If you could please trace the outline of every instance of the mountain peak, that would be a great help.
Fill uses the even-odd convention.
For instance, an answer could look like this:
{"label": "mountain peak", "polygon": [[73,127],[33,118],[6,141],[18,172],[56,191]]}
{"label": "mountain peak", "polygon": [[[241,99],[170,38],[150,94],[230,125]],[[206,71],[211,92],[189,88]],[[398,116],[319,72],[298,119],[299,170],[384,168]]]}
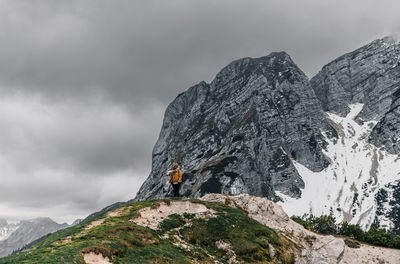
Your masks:
{"label": "mountain peak", "polygon": [[395,33],[391,34],[382,38],[382,41],[388,44],[398,44],[400,41],[400,33]]}
{"label": "mountain peak", "polygon": [[179,162],[185,170],[182,192],[187,196],[199,197],[209,192],[221,192],[230,194],[247,193],[275,198],[274,190],[296,197],[300,195],[304,182],[299,178],[292,161],[296,160],[313,171],[320,171],[329,164],[322,151],[324,144],[322,132],[332,136],[336,133],[326,120],[307,78],[286,52],[276,52],[260,58],[243,58],[232,62],[220,71],[210,85],[201,83],[190,88],[175,99],[167,108],[159,138],[153,150],[153,166],[151,174],[139,191],[136,199],[158,198],[167,195],[168,189],[164,184],[168,177],[164,175],[173,160]]}
{"label": "mountain peak", "polygon": [[22,220],[21,223],[36,223],[34,224],[41,223],[57,223],[50,218],[48,217],[37,217],[35,218],[24,220]]}
{"label": "mountain peak", "polygon": [[250,79],[260,76],[264,76],[267,81],[271,82],[287,80],[292,83],[295,81],[304,81],[307,79],[306,75],[302,72],[287,53],[283,51],[279,52],[273,52],[266,56],[255,58],[247,57],[232,61],[217,74],[215,78],[211,83],[212,90],[213,90],[219,87],[225,87],[225,84],[234,80],[241,80],[242,83],[246,82]]}
{"label": "mountain peak", "polygon": [[342,56],[325,65],[319,73],[311,79],[311,84],[325,111],[329,111],[338,114],[343,117],[347,115],[350,111],[349,104],[364,103],[366,105],[356,118],[360,122],[374,120],[379,120],[390,108],[392,94],[396,92],[399,75],[398,67],[400,64],[400,46],[393,35],[376,40]]}

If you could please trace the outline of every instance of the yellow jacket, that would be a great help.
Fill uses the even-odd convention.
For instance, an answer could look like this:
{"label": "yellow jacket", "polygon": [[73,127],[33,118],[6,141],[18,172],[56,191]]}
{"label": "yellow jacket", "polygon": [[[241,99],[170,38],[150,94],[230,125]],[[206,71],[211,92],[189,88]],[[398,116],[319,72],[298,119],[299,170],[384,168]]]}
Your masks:
{"label": "yellow jacket", "polygon": [[181,183],[182,181],[182,171],[180,169],[176,169],[172,171],[169,171],[170,176],[171,174],[170,182],[173,183]]}

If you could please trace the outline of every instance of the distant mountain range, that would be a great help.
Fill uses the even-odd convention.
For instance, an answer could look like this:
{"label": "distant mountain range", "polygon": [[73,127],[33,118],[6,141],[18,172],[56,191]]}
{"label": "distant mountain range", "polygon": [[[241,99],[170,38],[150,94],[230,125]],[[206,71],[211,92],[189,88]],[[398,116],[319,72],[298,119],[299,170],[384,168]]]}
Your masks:
{"label": "distant mountain range", "polygon": [[0,219],[0,241],[7,239],[10,235],[10,234],[16,230],[19,226],[18,224],[10,224],[4,219]]}
{"label": "distant mountain range", "polygon": [[[9,224],[6,220],[0,218],[0,257],[6,256],[17,250],[21,249],[28,244],[48,234],[70,226],[66,223],[62,224],[58,224],[49,218],[37,218],[29,220],[24,220],[17,223],[13,223]],[[79,221],[75,221],[73,225],[79,223]]]}
{"label": "distant mountain range", "polygon": [[261,58],[245,58],[234,61],[220,71],[211,83],[201,82],[181,94],[167,107],[159,138],[152,152],[152,171],[138,192],[136,200],[141,200],[166,197],[169,191],[165,183],[168,177],[165,173],[174,161],[180,163],[184,171],[181,194],[190,197],[200,197],[207,193],[224,193],[232,195],[247,193],[268,198],[280,203],[287,213],[299,215],[310,213],[317,215],[328,214],[335,216],[338,220],[361,225],[365,230],[373,226],[385,228],[400,234],[400,43],[395,37],[386,37],[374,41],[325,65],[317,75],[310,80],[285,52],[277,52]]}

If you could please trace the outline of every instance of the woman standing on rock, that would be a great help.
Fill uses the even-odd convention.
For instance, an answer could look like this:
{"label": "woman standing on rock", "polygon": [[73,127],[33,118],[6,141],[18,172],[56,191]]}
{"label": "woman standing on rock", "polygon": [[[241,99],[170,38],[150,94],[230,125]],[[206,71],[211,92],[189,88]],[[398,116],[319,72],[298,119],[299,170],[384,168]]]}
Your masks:
{"label": "woman standing on rock", "polygon": [[174,162],[172,170],[168,170],[167,175],[171,176],[170,177],[170,181],[169,179],[168,183],[172,184],[174,192],[174,197],[179,197],[179,191],[182,180],[182,172],[179,168],[179,166],[177,162]]}

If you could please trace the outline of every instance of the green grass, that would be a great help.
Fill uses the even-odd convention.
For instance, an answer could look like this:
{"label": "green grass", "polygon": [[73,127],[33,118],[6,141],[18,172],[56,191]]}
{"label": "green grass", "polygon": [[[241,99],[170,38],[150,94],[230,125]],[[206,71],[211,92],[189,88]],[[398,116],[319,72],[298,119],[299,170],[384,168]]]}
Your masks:
{"label": "green grass", "polygon": [[[123,205],[123,207],[131,206],[128,212],[123,215],[106,219],[101,225],[92,228],[86,232],[82,232],[91,221],[104,218],[107,212],[73,227],[49,235],[42,241],[32,246],[25,251],[0,259],[0,264],[27,263],[84,263],[82,253],[91,252],[99,253],[111,259],[113,263],[192,263],[196,260],[201,263],[211,263],[217,260],[223,263],[227,263],[228,257],[225,250],[217,248],[216,242],[220,240],[230,243],[232,250],[237,254],[237,259],[246,263],[293,263],[296,252],[295,246],[287,240],[281,237],[273,230],[248,217],[245,211],[220,204],[195,200],[190,201],[197,203],[201,203],[217,212],[216,217],[204,219],[191,214],[178,215],[174,213],[162,221],[157,230],[152,230],[146,227],[140,226],[129,220],[137,216],[137,211],[142,208],[147,207],[157,208],[160,202],[170,203],[178,199],[168,199],[166,200],[137,202]],[[174,244],[177,240],[177,234],[189,248],[185,249]],[[276,258],[272,258],[269,253],[269,243],[277,250]],[[72,237],[72,242],[60,242],[67,237]]]}
{"label": "green grass", "polygon": [[178,228],[182,226],[186,223],[182,216],[178,214],[171,214],[173,215],[169,215],[169,217],[160,223],[158,230],[160,234],[163,234],[168,231],[172,229]]}

